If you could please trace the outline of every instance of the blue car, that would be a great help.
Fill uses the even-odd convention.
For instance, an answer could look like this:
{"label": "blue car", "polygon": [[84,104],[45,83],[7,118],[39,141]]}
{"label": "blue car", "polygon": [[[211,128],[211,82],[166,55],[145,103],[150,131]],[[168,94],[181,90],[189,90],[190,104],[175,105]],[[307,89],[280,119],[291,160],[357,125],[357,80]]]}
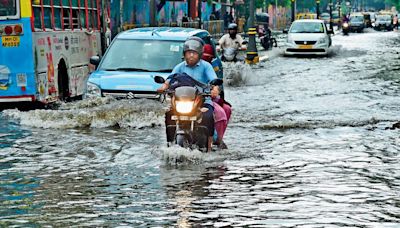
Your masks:
{"label": "blue car", "polygon": [[[158,98],[159,96],[156,91],[161,85],[154,82],[154,76],[161,76],[166,78],[170,75],[174,67],[178,64],[183,61],[183,45],[186,39],[191,36],[196,36],[202,38],[204,42],[213,46],[215,54],[215,43],[208,31],[199,29],[171,27],[152,27],[148,28],[140,28],[134,29],[120,33],[113,41],[103,57],[93,56],[89,61],[96,66],[96,70],[92,72],[88,80],[87,87],[87,96],[111,96],[117,98]],[[217,55],[212,64],[217,72],[218,77],[222,78],[222,64],[220,59]]]}

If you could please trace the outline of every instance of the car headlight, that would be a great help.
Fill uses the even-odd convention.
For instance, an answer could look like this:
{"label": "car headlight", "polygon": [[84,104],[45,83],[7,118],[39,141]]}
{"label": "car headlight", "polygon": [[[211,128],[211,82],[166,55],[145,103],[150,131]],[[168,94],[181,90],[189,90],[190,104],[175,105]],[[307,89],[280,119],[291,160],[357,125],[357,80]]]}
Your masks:
{"label": "car headlight", "polygon": [[294,42],[292,38],[288,37],[287,39],[287,43],[291,43],[292,44]]}
{"label": "car headlight", "polygon": [[176,104],[176,111],[183,114],[187,114],[191,112],[192,112],[193,107],[194,103],[194,101],[176,101],[175,106]]}
{"label": "car headlight", "polygon": [[86,95],[89,97],[101,97],[101,91],[100,87],[93,83],[89,82],[87,82],[87,86]]}
{"label": "car headlight", "polygon": [[326,39],[324,38],[320,38],[318,42],[319,44],[323,44],[327,43]]}

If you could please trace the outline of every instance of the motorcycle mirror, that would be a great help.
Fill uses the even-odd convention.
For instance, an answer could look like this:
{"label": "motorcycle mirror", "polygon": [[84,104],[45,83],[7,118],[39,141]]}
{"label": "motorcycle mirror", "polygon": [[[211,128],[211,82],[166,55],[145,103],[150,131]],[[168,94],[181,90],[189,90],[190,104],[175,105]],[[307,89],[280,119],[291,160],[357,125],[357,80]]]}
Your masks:
{"label": "motorcycle mirror", "polygon": [[211,81],[210,84],[211,85],[221,86],[223,84],[223,80],[221,79],[215,79]]}
{"label": "motorcycle mirror", "polygon": [[286,29],[284,29],[283,32],[284,34],[288,34],[288,30]]}
{"label": "motorcycle mirror", "polygon": [[99,65],[100,61],[101,60],[99,56],[93,56],[91,57],[89,62],[97,67]]}
{"label": "motorcycle mirror", "polygon": [[244,45],[248,44],[248,40],[247,42],[246,40],[242,42],[242,45]]}
{"label": "motorcycle mirror", "polygon": [[330,34],[334,34],[334,31],[332,29],[328,29],[327,33]]}
{"label": "motorcycle mirror", "polygon": [[155,82],[159,84],[161,84],[165,83],[165,79],[163,77],[159,76],[155,76],[154,79]]}

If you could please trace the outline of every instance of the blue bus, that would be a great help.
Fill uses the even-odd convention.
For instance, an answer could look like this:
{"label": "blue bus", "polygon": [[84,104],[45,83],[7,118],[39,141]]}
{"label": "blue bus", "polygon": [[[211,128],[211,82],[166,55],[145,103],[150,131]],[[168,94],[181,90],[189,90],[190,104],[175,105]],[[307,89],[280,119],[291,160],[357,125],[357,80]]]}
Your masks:
{"label": "blue bus", "polygon": [[102,54],[102,32],[107,24],[103,20],[107,14],[105,1],[99,0],[0,0],[0,103],[21,102],[38,102],[46,104],[59,100],[64,100],[81,97],[85,93],[88,74],[92,67],[89,63],[90,56]]}

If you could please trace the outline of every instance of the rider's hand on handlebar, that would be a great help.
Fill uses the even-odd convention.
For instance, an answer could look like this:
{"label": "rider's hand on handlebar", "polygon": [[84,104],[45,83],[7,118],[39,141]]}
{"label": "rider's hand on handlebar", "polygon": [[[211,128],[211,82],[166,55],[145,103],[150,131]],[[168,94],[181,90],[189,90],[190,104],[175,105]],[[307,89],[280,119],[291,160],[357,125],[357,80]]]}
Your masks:
{"label": "rider's hand on handlebar", "polygon": [[165,83],[161,86],[161,87],[157,89],[158,94],[159,93],[163,93],[168,89],[169,85]]}

